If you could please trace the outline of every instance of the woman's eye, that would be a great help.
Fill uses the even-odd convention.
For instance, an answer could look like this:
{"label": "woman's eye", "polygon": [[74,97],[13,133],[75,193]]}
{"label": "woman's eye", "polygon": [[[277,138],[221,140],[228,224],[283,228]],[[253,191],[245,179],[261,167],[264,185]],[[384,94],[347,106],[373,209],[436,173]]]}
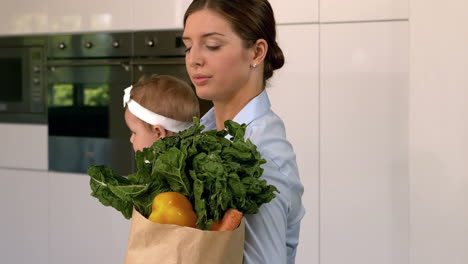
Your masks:
{"label": "woman's eye", "polygon": [[187,47],[185,50],[185,53],[188,53],[190,51],[191,47]]}
{"label": "woman's eye", "polygon": [[212,51],[218,50],[220,47],[221,46],[207,46],[208,49]]}

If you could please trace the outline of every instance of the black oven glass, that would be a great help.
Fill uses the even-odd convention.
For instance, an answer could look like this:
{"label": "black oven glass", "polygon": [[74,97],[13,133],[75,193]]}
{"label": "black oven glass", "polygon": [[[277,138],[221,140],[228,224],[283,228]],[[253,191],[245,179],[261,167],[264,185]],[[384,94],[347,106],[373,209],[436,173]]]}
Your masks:
{"label": "black oven glass", "polygon": [[5,102],[22,102],[23,99],[22,96],[22,60],[21,58],[0,58],[0,79],[2,82],[2,87],[0,95],[0,101]]}
{"label": "black oven glass", "polygon": [[90,107],[107,106],[109,103],[109,84],[73,84],[67,83],[69,84],[54,84],[50,90],[50,93],[48,105],[51,107],[68,106],[85,106]]}
{"label": "black oven glass", "polygon": [[62,136],[89,137],[98,137],[105,138],[109,136],[109,84],[103,83],[56,83],[51,85],[49,92],[49,99],[48,103],[49,107],[49,135]]}

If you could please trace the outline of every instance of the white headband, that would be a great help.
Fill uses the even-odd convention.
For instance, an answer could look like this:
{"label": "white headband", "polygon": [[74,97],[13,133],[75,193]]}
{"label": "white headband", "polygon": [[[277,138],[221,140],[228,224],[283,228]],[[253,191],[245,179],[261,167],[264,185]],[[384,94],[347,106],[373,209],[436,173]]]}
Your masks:
{"label": "white headband", "polygon": [[135,101],[130,98],[130,94],[132,87],[132,85],[124,90],[123,104],[124,108],[127,105],[130,112],[140,119],[152,125],[161,125],[167,130],[174,132],[179,132],[188,128],[192,126],[192,122],[185,122],[176,120],[160,115],[149,110],[145,108]]}

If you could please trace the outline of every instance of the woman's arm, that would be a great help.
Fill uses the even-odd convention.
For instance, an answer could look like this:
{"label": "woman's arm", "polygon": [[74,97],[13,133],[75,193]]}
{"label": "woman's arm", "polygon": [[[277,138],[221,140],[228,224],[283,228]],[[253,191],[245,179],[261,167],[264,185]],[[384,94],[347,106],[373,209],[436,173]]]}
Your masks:
{"label": "woman's arm", "polygon": [[262,263],[277,264],[283,264],[287,263],[287,221],[289,197],[289,192],[285,178],[278,170],[278,169],[272,162],[268,161],[264,168],[263,178],[267,179],[268,183],[276,186],[280,192],[272,201],[266,204],[262,205],[258,214],[250,215],[246,215],[246,228],[244,252],[244,264]]}
{"label": "woman's arm", "polygon": [[276,197],[269,203],[262,205],[258,214],[246,216],[246,238],[244,254],[245,263],[279,263],[294,263],[299,236],[300,222],[305,212],[301,201],[304,188],[300,181],[297,167],[295,154],[291,145],[286,138],[284,124],[277,116],[271,112],[248,125],[245,136],[253,142],[267,163],[262,166],[264,170],[262,177],[270,184],[276,186],[280,193],[276,193]]}

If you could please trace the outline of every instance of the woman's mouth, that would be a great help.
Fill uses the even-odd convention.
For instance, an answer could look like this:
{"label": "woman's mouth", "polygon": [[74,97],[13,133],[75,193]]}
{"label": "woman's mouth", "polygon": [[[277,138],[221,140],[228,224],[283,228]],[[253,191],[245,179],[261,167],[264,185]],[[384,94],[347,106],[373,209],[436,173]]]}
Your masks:
{"label": "woman's mouth", "polygon": [[193,75],[192,80],[195,83],[193,84],[200,85],[204,85],[208,82],[211,77],[212,76],[197,74],[195,75]]}

